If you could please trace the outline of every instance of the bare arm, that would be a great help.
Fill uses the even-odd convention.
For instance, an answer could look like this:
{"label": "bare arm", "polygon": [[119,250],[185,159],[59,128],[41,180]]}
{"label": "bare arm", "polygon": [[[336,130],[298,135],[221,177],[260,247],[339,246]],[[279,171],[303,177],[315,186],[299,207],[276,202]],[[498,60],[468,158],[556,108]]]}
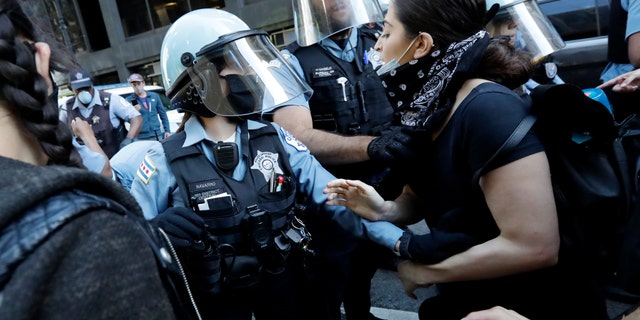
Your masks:
{"label": "bare arm", "polygon": [[632,65],[636,68],[640,68],[640,32],[637,32],[629,36],[628,41],[628,53],[629,59]]}
{"label": "bare arm", "polygon": [[418,287],[422,287],[437,283],[495,278],[551,266],[557,263],[559,246],[559,234],[557,217],[551,184],[548,164],[545,153],[541,152],[526,157],[491,171],[481,177],[480,184],[490,209],[500,231],[499,236],[453,256],[437,264],[427,265],[409,261],[402,262],[398,267],[399,276],[408,295],[415,298],[413,291]]}
{"label": "bare arm", "polygon": [[132,118],[129,120],[130,125],[129,130],[127,136],[128,138],[135,139],[141,129],[143,120],[141,116],[137,116]]}
{"label": "bare arm", "polygon": [[424,210],[421,206],[421,202],[408,185],[404,187],[401,195],[392,201],[385,201],[376,191],[373,187],[361,181],[354,180],[337,179],[329,182],[323,192],[329,195],[326,205],[331,206],[344,206],[366,219],[373,221],[388,221],[397,225],[407,225],[415,223],[422,219]]}
{"label": "bare arm", "polygon": [[307,145],[313,155],[324,165],[335,165],[353,163],[369,160],[367,149],[369,142],[376,137],[370,136],[344,136],[337,134],[327,132],[322,130],[314,129],[311,115],[308,108],[301,106],[286,106],[277,109],[273,115],[273,121],[283,127],[294,135],[299,140]]}

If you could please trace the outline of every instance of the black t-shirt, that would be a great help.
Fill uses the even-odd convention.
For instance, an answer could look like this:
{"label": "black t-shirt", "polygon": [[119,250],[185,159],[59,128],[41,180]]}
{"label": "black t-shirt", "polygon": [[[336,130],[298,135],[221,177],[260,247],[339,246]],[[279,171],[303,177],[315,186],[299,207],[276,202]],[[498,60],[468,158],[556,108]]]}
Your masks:
{"label": "black t-shirt", "polygon": [[[485,240],[495,237],[498,231],[478,185],[472,185],[473,174],[485,165],[488,160],[502,145],[521,121],[529,112],[530,106],[528,102],[504,86],[493,83],[483,83],[473,89],[460,105],[433,144],[434,152],[430,152],[422,168],[415,169],[425,173],[416,181],[412,181],[410,185],[415,193],[427,202],[427,222],[431,226],[459,232],[469,232],[480,240]],[[542,143],[531,131],[510,154],[487,165],[486,172],[501,166],[527,156],[544,150]],[[442,217],[454,211],[458,212],[455,219],[451,216],[442,222]]]}

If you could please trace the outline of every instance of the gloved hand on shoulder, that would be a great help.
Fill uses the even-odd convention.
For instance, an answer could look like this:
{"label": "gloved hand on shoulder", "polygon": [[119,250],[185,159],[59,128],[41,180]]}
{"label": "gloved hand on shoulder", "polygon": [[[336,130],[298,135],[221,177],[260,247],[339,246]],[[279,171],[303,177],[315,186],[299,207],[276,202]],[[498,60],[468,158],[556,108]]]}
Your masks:
{"label": "gloved hand on shoulder", "polygon": [[412,161],[430,144],[430,137],[423,128],[400,126],[396,126],[370,142],[368,146],[367,152],[371,160],[383,162],[390,165],[399,164],[403,162]]}
{"label": "gloved hand on shoulder", "polygon": [[182,207],[170,207],[153,219],[151,222],[166,232],[174,246],[184,248],[189,248],[194,246],[201,239],[205,229],[205,224],[203,219],[190,208]]}

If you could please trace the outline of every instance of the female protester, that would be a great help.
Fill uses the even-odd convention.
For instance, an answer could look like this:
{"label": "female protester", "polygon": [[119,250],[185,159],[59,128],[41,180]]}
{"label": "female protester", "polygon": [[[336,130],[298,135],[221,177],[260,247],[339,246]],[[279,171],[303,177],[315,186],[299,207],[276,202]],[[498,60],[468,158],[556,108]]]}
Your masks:
{"label": "female protester", "polygon": [[580,274],[580,269],[568,270],[566,262],[558,258],[560,244],[559,229],[548,164],[542,144],[532,131],[510,152],[495,159],[491,159],[528,112],[528,104],[511,90],[527,80],[532,69],[530,56],[514,49],[505,38],[489,39],[484,27],[488,17],[483,0],[393,0],[384,19],[384,31],[376,46],[386,63],[380,73],[389,98],[401,114],[403,125],[421,128],[427,135],[419,162],[406,165],[416,169],[402,195],[394,201],[385,201],[370,187],[358,181],[335,180],[328,185],[329,205],[344,205],[370,220],[407,224],[424,218],[430,229],[430,234],[417,236],[405,231],[397,248],[405,261],[398,266],[399,276],[408,295],[415,298],[415,288],[437,284],[439,294],[424,301],[419,310],[420,319],[459,319],[472,311],[486,309],[498,305],[514,310],[531,319],[607,319],[604,299],[589,286],[587,275]]}
{"label": "female protester", "polygon": [[[138,226],[132,223],[130,218],[141,213],[134,200],[121,186],[99,175],[82,168],[81,159],[72,146],[70,129],[58,120],[57,92],[50,76],[50,66],[59,67],[46,43],[37,41],[34,26],[16,0],[1,0],[0,5],[0,113],[0,133],[3,137],[0,143],[0,177],[3,182],[0,188],[0,319],[123,319],[138,318],[171,319],[175,317],[169,297],[163,287],[154,256]],[[128,218],[123,215],[128,210],[135,213]]]}
{"label": "female protester", "polygon": [[[167,231],[178,250],[188,279],[193,286],[194,299],[207,319],[306,319],[303,303],[312,303],[304,293],[304,254],[309,237],[297,214],[298,204],[307,205],[327,220],[327,225],[335,225],[377,242],[391,249],[403,233],[401,229],[387,222],[371,223],[342,208],[320,208],[327,198],[321,191],[334,177],[321,167],[305,146],[278,125],[251,118],[259,115],[264,106],[275,106],[285,103],[305,103],[305,95],[309,90],[282,59],[264,32],[249,29],[243,21],[228,12],[215,9],[203,9],[190,12],[174,22],[164,38],[161,53],[161,71],[171,105],[186,112],[183,122],[177,133],[160,142],[153,141],[149,144],[134,143],[121,151],[127,153],[129,161],[112,161],[111,166],[122,181],[131,181],[130,191],[138,200],[146,216]],[[133,171],[125,169],[130,161],[141,165]],[[306,202],[297,202],[301,197],[308,198]]]}

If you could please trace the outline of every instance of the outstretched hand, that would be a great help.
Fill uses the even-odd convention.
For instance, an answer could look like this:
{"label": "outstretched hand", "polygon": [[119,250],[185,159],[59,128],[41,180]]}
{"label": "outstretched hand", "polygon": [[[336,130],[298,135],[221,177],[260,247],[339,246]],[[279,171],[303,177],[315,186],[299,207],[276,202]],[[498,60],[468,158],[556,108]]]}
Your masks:
{"label": "outstretched hand", "polygon": [[353,180],[337,179],[329,182],[323,192],[324,194],[328,194],[328,200],[325,205],[332,206],[344,206],[364,218],[373,221],[382,220],[385,210],[385,201],[377,192],[373,187],[359,180]]}
{"label": "outstretched hand", "polygon": [[606,87],[613,86],[612,91],[617,92],[632,92],[638,89],[638,87],[640,84],[640,69],[637,69],[618,76],[596,87],[601,89]]}

